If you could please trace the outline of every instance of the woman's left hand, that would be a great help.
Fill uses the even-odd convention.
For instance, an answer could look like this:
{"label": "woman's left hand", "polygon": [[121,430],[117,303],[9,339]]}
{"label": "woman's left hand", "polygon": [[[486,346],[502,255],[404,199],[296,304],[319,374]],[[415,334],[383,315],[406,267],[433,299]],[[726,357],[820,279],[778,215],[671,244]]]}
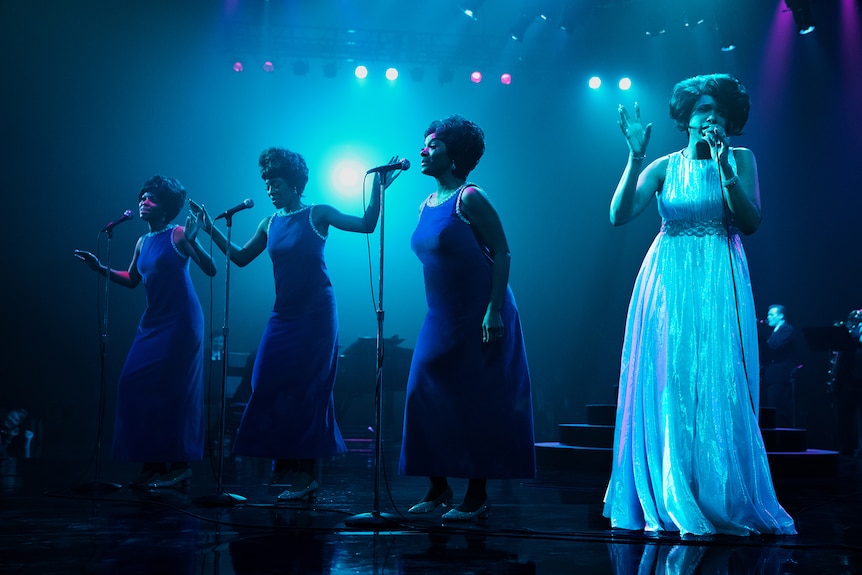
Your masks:
{"label": "woman's left hand", "polygon": [[488,310],[485,315],[482,326],[483,339],[483,343],[486,343],[498,341],[503,338],[504,326],[500,312],[495,312]]}

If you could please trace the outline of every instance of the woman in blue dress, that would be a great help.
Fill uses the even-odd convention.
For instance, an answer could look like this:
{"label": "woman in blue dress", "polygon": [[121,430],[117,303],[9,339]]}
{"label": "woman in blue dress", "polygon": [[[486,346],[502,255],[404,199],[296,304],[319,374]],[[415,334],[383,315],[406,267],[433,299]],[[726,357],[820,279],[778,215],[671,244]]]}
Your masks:
{"label": "woman in blue dress", "polygon": [[656,159],[642,170],[652,125],[643,126],[637,104],[633,119],[621,105],[619,124],[630,148],[629,160],[609,206],[611,223],[621,226],[640,214],[655,197],[663,224],[646,255],[636,279],[627,318],[618,395],[613,469],[605,498],[604,513],[615,528],[699,535],[795,534],[794,522],[778,503],[757,418],[759,365],[755,310],[747,262],[739,234],[752,234],[762,221],[755,155],[746,148],[730,148],[729,137],[740,134],[747,120],[751,101],[743,85],[724,73],[689,78],[675,85],[670,102],[671,115],[679,130],[687,134],[687,147]]}
{"label": "woman in blue dress", "polygon": [[[276,212],[261,221],[252,237],[243,246],[231,245],[231,262],[241,267],[250,263],[266,249],[271,257],[275,282],[276,301],[260,342],[252,373],[252,393],[241,419],[234,447],[235,454],[276,459],[272,484],[284,484],[287,488],[278,495],[278,500],[297,500],[312,495],[319,487],[315,470],[317,460],[345,453],[346,447],[335,419],[333,395],[338,355],[338,324],[335,298],[323,254],[330,227],[357,233],[372,233],[376,227],[380,209],[379,193],[373,193],[363,216],[346,215],[330,205],[303,203],[303,193],[308,180],[308,168],[302,155],[280,147],[270,147],[259,156],[260,174]],[[198,210],[203,230],[211,234],[217,246],[224,252],[227,247],[227,237],[213,225],[206,211]],[[387,187],[395,176],[386,176]],[[376,174],[373,190],[379,190]]]}
{"label": "woman in blue dress", "polygon": [[189,218],[184,226],[168,225],[178,215],[186,200],[186,191],[176,179],[155,176],[145,182],[139,194],[139,216],[148,224],[150,232],[138,239],[128,270],[106,269],[91,252],[75,251],[75,255],[90,267],[122,286],[133,288],[144,282],[147,304],[119,380],[112,455],[116,460],[144,462],[140,475],[129,485],[138,488],[161,488],[187,484],[192,473],[188,462],[202,459],[204,435],[203,416],[203,314],[189,274],[189,261],[194,261],[209,277],[216,274],[212,257],[202,249],[197,240],[198,228],[194,218]]}
{"label": "woman in blue dress", "polygon": [[423,265],[428,311],[416,343],[407,386],[402,447],[399,471],[405,475],[429,476],[431,485],[421,501],[409,509],[409,513],[429,513],[441,505],[448,506],[454,496],[446,477],[469,478],[469,484],[463,502],[443,515],[443,521],[464,521],[487,516],[490,508],[486,488],[487,479],[530,478],[535,475],[535,464],[530,377],[517,306],[508,283],[511,256],[501,221],[484,191],[466,179],[484,153],[484,134],[476,124],[458,115],[433,122],[426,131],[420,171],[436,180],[437,190],[422,203],[419,221],[410,244]]}

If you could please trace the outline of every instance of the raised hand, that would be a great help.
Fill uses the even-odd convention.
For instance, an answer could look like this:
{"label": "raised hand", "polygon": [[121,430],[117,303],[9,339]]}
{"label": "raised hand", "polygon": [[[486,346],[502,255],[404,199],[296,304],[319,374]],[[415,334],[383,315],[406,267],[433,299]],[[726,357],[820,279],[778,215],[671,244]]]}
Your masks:
{"label": "raised hand", "polygon": [[648,124],[645,128],[642,124],[639,103],[634,103],[634,119],[631,118],[627,110],[623,105],[619,105],[618,109],[620,117],[618,123],[632,153],[636,157],[644,157],[648,146],[651,134],[652,124]]}
{"label": "raised hand", "polygon": [[101,265],[96,256],[90,252],[82,250],[76,250],[72,253],[75,257],[83,261],[91,270],[96,271],[100,269]]}
{"label": "raised hand", "polygon": [[[189,217],[194,217],[194,224],[196,228],[208,234],[212,234],[212,221],[204,206],[198,204],[190,199],[189,202]],[[189,224],[189,220],[187,217],[187,227]],[[192,237],[189,241],[193,241]],[[188,237],[188,232],[185,236]]]}

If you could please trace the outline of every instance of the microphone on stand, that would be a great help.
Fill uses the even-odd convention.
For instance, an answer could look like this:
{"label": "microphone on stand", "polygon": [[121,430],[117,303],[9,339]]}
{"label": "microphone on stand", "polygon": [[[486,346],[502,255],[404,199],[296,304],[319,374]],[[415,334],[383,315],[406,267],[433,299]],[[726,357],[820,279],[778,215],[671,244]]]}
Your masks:
{"label": "microphone on stand", "polygon": [[100,232],[110,232],[115,227],[124,222],[134,218],[132,210],[126,210],[123,215],[118,219],[107,224]]}
{"label": "microphone on stand", "polygon": [[403,171],[409,169],[410,163],[408,159],[402,158],[396,162],[376,167],[371,169],[366,172],[366,174],[377,173],[387,173],[391,171],[399,170]]}
{"label": "microphone on stand", "polygon": [[250,208],[254,207],[254,202],[252,199],[248,198],[241,203],[223,212],[216,217],[215,220],[227,218],[240,211]]}

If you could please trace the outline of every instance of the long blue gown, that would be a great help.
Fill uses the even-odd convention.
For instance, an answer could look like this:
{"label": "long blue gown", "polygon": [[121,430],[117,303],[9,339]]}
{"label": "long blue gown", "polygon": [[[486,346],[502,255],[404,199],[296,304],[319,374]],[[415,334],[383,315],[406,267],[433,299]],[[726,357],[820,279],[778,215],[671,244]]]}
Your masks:
{"label": "long blue gown", "polygon": [[428,312],[417,339],[408,380],[399,472],[405,475],[440,476],[470,478],[529,478],[535,475],[535,464],[530,375],[518,311],[511,289],[507,287],[502,313],[505,332],[500,342],[482,343],[482,322],[490,298],[492,262],[487,250],[478,241],[470,225],[459,212],[463,189],[438,207],[425,202],[410,245],[423,264]]}
{"label": "long blue gown", "polygon": [[273,264],[276,296],[274,307],[261,339],[252,374],[252,393],[241,420],[235,445],[235,454],[281,459],[317,459],[345,453],[346,447],[335,419],[333,392],[337,368],[338,346],[338,327],[335,298],[323,256],[325,237],[319,234],[311,222],[313,206],[286,214],[277,213],[271,217],[267,235],[267,248]]}
{"label": "long blue gown", "polygon": [[697,535],[795,534],[794,522],[779,504],[772,483],[767,456],[757,420],[759,365],[755,310],[746,257],[737,230],[731,225],[728,238],[719,172],[715,161],[690,159],[678,152],[669,155],[665,183],[657,198],[662,227],[646,255],[636,279],[627,318],[618,397],[613,470],[605,498],[604,512],[613,527],[654,532],[669,531]]}
{"label": "long blue gown", "polygon": [[203,454],[204,429],[203,422],[203,341],[204,321],[201,307],[189,274],[189,258],[180,254],[173,241],[174,225],[163,230],[145,235],[137,263],[145,288],[147,305],[119,379],[112,457],[119,461],[174,462],[200,460]]}

